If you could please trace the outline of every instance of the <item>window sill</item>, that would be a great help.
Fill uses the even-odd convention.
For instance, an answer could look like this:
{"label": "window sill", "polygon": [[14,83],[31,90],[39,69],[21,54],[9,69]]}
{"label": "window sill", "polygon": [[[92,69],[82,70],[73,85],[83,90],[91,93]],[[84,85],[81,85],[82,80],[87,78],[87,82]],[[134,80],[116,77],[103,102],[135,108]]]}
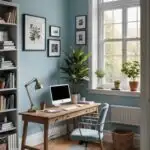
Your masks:
{"label": "window sill", "polygon": [[140,97],[140,91],[134,92],[127,90],[118,90],[104,89],[89,89],[89,93],[99,94],[108,95],[124,96],[136,97]]}

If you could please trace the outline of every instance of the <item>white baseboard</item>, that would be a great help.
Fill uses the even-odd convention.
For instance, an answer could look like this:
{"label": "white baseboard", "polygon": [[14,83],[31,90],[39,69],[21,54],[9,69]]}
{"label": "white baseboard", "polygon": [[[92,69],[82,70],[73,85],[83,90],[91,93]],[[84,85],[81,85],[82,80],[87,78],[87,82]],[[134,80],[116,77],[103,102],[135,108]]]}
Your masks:
{"label": "white baseboard", "polygon": [[[27,137],[27,145],[34,146],[38,145],[43,143],[43,133],[42,131],[28,136]],[[54,127],[53,128],[49,130],[49,133],[50,137],[56,138],[62,136],[62,135],[66,135],[67,131],[66,130],[66,125],[63,125]],[[111,131],[106,131],[105,129],[104,134],[104,141],[111,143],[113,142],[112,139],[112,135]],[[135,147],[140,147],[140,135],[138,134],[135,135],[134,143]],[[19,147],[21,144],[21,137],[19,140]]]}

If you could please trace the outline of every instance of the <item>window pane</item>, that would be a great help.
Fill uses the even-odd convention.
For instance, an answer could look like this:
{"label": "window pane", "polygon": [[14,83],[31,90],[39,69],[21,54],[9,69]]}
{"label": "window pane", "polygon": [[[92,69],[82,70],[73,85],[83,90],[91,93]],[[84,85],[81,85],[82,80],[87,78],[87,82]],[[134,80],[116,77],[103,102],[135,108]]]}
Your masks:
{"label": "window pane", "polygon": [[117,56],[115,55],[121,56],[122,54],[122,42],[107,42],[104,44],[105,50],[105,55],[106,55],[109,56],[107,55],[112,56]]}
{"label": "window pane", "polygon": [[138,24],[138,37],[142,36],[141,35],[141,31],[139,30],[141,30],[140,23],[139,21]]}
{"label": "window pane", "polygon": [[122,56],[118,57],[120,56],[116,57],[118,56],[106,56],[105,59],[105,73],[106,71],[105,79],[106,83],[113,83],[115,79],[116,80],[121,80],[121,76],[122,78],[121,74],[122,58]]}
{"label": "window pane", "polygon": [[112,24],[106,24],[108,25],[104,25],[104,39],[109,39],[113,37],[113,28]]}
{"label": "window pane", "polygon": [[122,24],[113,24],[113,37],[111,37],[117,39],[118,38],[122,38]]}
{"label": "window pane", "polygon": [[116,10],[112,10],[104,11],[104,24],[113,23],[122,23],[122,9],[114,9]]}
{"label": "window pane", "polygon": [[127,55],[132,55],[136,56],[140,55],[140,53],[139,42],[137,41],[130,41],[128,42],[127,43]]}
{"label": "window pane", "polygon": [[142,20],[140,19],[141,17],[141,11],[139,6],[138,9],[138,21]]}
{"label": "window pane", "polygon": [[127,59],[127,61],[138,61],[140,64],[140,56],[128,56]]}
{"label": "window pane", "polygon": [[113,11],[111,10],[107,11],[104,11],[104,24],[112,23],[113,21]]}
{"label": "window pane", "polygon": [[117,9],[113,11],[113,23],[122,23],[122,9]]}
{"label": "window pane", "polygon": [[137,21],[138,12],[138,8],[136,7],[132,7],[128,8],[128,15],[127,13],[128,18],[128,22]]}
{"label": "window pane", "polygon": [[138,27],[137,22],[133,22],[135,23],[128,23],[127,27],[128,25],[127,33],[127,37],[130,38],[136,38],[138,36],[137,29],[137,25]]}

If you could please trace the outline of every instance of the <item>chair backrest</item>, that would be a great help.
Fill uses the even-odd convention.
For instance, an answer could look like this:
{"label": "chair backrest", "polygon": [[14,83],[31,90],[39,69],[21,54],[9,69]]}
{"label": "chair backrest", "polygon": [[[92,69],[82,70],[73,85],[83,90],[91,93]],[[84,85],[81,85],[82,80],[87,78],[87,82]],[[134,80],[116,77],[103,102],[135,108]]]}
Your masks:
{"label": "chair backrest", "polygon": [[107,103],[103,103],[100,107],[100,112],[99,117],[98,124],[102,124],[99,126],[98,125],[98,130],[101,131],[103,131],[104,127],[107,114],[109,108],[109,104]]}

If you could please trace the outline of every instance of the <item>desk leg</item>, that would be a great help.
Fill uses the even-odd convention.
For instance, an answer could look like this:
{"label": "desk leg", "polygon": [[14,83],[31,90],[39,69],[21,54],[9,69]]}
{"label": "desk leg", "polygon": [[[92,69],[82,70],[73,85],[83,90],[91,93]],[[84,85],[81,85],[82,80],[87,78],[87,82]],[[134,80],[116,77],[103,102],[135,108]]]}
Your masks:
{"label": "desk leg", "polygon": [[22,141],[21,150],[24,150],[24,147],[26,143],[27,131],[28,125],[28,121],[25,120],[24,123],[23,130]]}
{"label": "desk leg", "polygon": [[49,123],[48,122],[44,124],[44,150],[48,150],[48,135]]}

